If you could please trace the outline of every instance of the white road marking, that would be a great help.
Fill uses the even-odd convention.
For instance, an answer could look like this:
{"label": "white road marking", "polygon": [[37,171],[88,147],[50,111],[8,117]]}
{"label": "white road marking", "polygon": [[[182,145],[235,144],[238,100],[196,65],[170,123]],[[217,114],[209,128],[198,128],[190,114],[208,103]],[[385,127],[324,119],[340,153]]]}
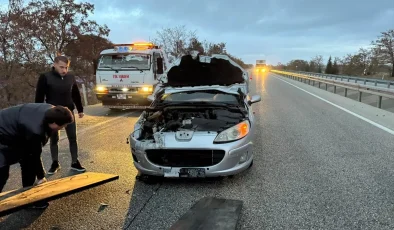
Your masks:
{"label": "white road marking", "polygon": [[[117,120],[121,118],[126,117],[134,113],[136,113],[136,111],[133,111],[113,118],[97,123],[93,125],[80,130],[77,130],[77,135],[81,135],[80,134],[88,131],[92,129],[100,126],[113,121]],[[66,135],[60,138],[59,137],[59,141],[61,141],[67,139],[67,137]]]}
{"label": "white road marking", "polygon": [[393,135],[394,135],[394,130],[392,130],[373,121],[368,119],[347,109],[342,107],[323,98],[310,92],[299,87],[291,83],[276,76],[274,76],[278,79],[294,87],[319,99],[331,105],[348,113],[370,124],[387,132]]}

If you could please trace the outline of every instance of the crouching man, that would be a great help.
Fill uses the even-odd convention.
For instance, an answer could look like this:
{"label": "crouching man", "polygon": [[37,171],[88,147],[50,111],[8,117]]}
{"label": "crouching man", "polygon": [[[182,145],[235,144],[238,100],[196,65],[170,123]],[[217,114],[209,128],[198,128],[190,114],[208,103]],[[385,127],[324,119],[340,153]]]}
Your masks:
{"label": "crouching man", "polygon": [[61,106],[54,106],[50,104],[42,103],[28,103],[0,110],[0,191],[1,193],[9,177],[10,166],[14,164],[19,163],[21,167],[22,185],[25,187],[33,186],[37,178],[38,184],[46,181],[45,176],[45,172],[42,164],[41,157],[42,148],[48,141],[51,134],[65,127],[74,121],[73,114],[68,108]]}

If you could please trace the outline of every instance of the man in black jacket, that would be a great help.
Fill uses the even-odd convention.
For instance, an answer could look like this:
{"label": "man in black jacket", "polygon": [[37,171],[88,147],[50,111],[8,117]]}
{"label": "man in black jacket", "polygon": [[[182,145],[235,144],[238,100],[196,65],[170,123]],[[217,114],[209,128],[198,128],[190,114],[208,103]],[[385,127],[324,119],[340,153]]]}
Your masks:
{"label": "man in black jacket", "polygon": [[[35,102],[38,103],[43,103],[45,98],[46,103],[68,107],[73,112],[75,108],[74,104],[75,104],[80,118],[84,117],[82,102],[79,90],[76,81],[75,76],[68,73],[69,61],[67,57],[63,56],[57,56],[54,61],[54,66],[51,71],[41,74],[37,83]],[[71,165],[71,169],[82,172],[86,171],[84,167],[82,167],[78,159],[78,152],[77,135],[75,119],[74,122],[68,125],[65,129],[69,142],[69,146],[72,160]],[[59,132],[54,132],[50,138],[50,149],[53,163],[48,171],[48,174],[54,174],[61,168],[58,159],[58,150]]]}
{"label": "man in black jacket", "polygon": [[19,162],[21,166],[22,180],[23,187],[33,186],[37,176],[38,181],[45,179],[45,174],[41,159],[42,148],[47,142],[52,132],[58,131],[74,121],[72,113],[68,108],[60,106],[55,106],[44,103],[30,103],[16,106],[0,110],[0,192],[2,191],[9,177],[9,172],[10,166]]}

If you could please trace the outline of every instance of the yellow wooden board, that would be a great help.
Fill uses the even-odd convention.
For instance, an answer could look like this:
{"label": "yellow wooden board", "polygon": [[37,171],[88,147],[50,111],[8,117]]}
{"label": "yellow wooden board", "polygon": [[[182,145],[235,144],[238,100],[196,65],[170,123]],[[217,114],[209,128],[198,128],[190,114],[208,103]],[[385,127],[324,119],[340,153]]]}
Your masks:
{"label": "yellow wooden board", "polygon": [[90,172],[80,174],[62,178],[44,183],[39,185],[0,193],[0,216],[6,215],[24,208],[39,201],[48,201],[53,200],[75,193],[116,180],[120,177],[118,175]]}

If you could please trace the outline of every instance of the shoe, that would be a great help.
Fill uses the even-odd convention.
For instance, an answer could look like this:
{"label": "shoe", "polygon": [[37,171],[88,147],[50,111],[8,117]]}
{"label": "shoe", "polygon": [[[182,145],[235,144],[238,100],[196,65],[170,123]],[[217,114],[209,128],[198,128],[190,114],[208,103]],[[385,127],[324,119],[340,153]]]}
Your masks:
{"label": "shoe", "polygon": [[37,179],[37,180],[34,185],[39,185],[47,182],[47,180],[45,177],[41,179]]}
{"label": "shoe", "polygon": [[47,174],[52,175],[56,173],[60,168],[60,166],[58,162],[59,161],[53,161],[53,162],[50,169],[49,170]]}
{"label": "shoe", "polygon": [[85,168],[81,166],[80,162],[77,160],[76,162],[71,165],[71,169],[81,172],[85,172],[86,170]]}
{"label": "shoe", "polygon": [[48,207],[49,205],[49,203],[47,202],[38,202],[36,203],[31,206],[30,207],[30,208],[35,209],[44,209]]}

